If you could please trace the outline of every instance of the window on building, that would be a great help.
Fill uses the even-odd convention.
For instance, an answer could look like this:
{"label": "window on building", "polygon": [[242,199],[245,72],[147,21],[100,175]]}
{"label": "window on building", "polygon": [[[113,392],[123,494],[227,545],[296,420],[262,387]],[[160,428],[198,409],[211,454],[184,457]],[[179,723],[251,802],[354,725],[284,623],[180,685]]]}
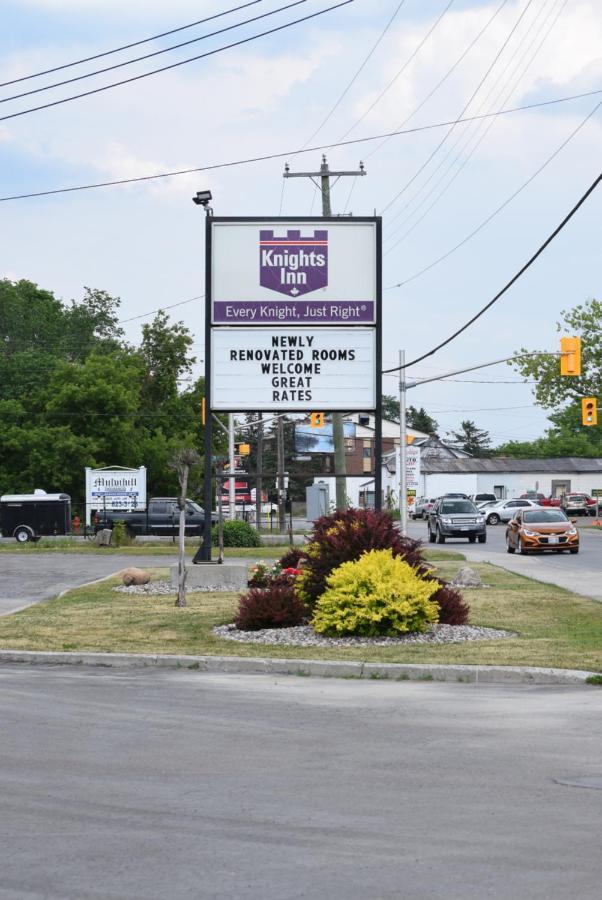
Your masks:
{"label": "window on building", "polygon": [[501,485],[494,486],[493,491],[496,497],[500,499],[504,499],[505,495],[505,486]]}
{"label": "window on building", "polygon": [[372,450],[370,446],[366,447],[367,446],[364,446],[363,451],[363,457],[366,458],[371,458],[372,452]]}

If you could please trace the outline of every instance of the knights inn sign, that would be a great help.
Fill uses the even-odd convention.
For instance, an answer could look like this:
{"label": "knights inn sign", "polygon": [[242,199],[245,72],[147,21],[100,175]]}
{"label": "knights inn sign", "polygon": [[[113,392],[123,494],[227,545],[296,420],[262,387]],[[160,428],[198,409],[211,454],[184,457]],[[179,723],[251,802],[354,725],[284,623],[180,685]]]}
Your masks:
{"label": "knights inn sign", "polygon": [[[206,217],[205,278],[205,385],[207,401],[205,435],[205,459],[212,458],[212,414],[219,412],[307,413],[317,410],[327,412],[376,412],[375,455],[381,454],[381,380],[382,334],[381,330],[382,260],[380,217],[316,217],[280,218],[212,217]],[[205,473],[205,506],[211,507],[211,474]],[[379,499],[381,468],[377,459],[375,489]],[[208,532],[203,546],[210,560],[210,536]]]}

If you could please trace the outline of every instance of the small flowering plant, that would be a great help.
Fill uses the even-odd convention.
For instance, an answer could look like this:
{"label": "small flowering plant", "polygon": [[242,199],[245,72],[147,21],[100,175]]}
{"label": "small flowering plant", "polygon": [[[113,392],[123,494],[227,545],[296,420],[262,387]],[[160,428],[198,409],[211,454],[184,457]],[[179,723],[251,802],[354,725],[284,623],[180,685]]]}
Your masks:
{"label": "small flowering plant", "polygon": [[248,582],[248,587],[259,588],[267,588],[275,585],[289,583],[300,574],[301,569],[294,567],[289,567],[283,568],[280,562],[269,565],[263,561],[259,561],[251,570],[251,575]]}

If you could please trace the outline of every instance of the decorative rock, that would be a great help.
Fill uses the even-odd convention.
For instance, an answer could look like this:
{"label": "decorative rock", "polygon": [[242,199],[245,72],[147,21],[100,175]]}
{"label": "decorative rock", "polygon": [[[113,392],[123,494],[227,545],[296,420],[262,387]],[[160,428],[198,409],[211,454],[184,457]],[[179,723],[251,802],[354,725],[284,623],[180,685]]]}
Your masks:
{"label": "decorative rock", "polygon": [[482,587],[482,580],[476,571],[469,567],[462,567],[458,572],[453,580],[452,585],[460,587]]}
{"label": "decorative rock", "polygon": [[144,585],[150,583],[150,574],[144,570],[134,567],[130,567],[123,572],[122,581],[125,586],[136,585]]}
{"label": "decorative rock", "polygon": [[107,528],[108,529],[102,529],[97,532],[94,539],[96,546],[108,546],[111,544],[112,534],[112,530]]}

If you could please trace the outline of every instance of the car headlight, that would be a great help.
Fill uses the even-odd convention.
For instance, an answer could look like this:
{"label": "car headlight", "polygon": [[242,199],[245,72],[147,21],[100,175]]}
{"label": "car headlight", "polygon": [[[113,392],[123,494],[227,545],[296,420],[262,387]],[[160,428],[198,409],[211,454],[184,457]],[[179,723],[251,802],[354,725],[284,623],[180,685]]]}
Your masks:
{"label": "car headlight", "polygon": [[447,517],[442,517],[442,519],[441,520],[443,524],[451,524],[451,518]]}
{"label": "car headlight", "polygon": [[485,517],[482,515],[480,515],[476,517],[476,523],[479,524],[483,524],[485,520]]}
{"label": "car headlight", "polygon": [[527,529],[524,529],[523,533],[525,536],[532,537],[539,537],[539,533],[531,531]]}
{"label": "car headlight", "polygon": [[578,532],[576,528],[570,528],[566,533],[571,536],[577,535]]}

